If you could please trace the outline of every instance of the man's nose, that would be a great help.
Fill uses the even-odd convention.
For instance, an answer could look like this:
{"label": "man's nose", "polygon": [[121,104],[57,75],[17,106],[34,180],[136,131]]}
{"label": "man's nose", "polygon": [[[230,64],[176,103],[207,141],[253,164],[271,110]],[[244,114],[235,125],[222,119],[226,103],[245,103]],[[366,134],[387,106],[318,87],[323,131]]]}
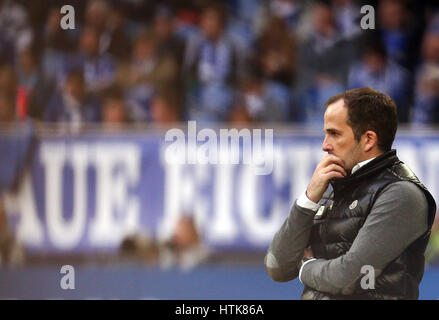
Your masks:
{"label": "man's nose", "polygon": [[328,141],[326,136],[322,144],[322,150],[325,152],[329,152],[333,150],[333,147],[332,146]]}

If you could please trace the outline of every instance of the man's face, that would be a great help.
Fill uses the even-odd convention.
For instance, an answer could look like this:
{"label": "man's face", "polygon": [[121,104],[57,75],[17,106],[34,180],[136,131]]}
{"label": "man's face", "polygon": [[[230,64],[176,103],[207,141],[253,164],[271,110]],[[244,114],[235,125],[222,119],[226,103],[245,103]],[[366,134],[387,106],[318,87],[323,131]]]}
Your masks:
{"label": "man's face", "polygon": [[106,123],[112,123],[110,124],[119,123],[123,123],[125,119],[125,109],[123,100],[115,99],[110,99],[104,104],[103,113],[103,122]]}
{"label": "man's face", "polygon": [[201,19],[201,27],[206,37],[211,38],[209,39],[214,39],[218,38],[222,31],[222,25],[219,13],[218,13],[214,10],[210,10],[208,9],[202,14]]}
{"label": "man's face", "polygon": [[84,94],[84,85],[83,80],[79,78],[76,76],[72,76],[67,79],[67,80],[65,84],[65,92],[66,92],[76,99],[81,100],[81,99]]}
{"label": "man's face", "polygon": [[324,117],[324,124],[325,138],[321,149],[340,158],[345,162],[344,170],[349,174],[354,166],[359,162],[363,154],[361,143],[355,140],[354,134],[352,128],[347,124],[348,116],[348,111],[344,104],[344,100],[341,99],[331,104],[327,107]]}

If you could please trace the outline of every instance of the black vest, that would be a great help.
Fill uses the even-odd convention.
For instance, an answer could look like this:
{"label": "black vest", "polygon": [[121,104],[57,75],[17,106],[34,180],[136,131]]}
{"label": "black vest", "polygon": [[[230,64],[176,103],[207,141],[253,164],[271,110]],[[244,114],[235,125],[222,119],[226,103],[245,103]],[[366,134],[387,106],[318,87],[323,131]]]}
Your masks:
{"label": "black vest", "polygon": [[325,207],[323,214],[317,214],[314,219],[309,243],[316,258],[333,259],[345,254],[350,248],[360,229],[363,225],[377,197],[383,189],[390,184],[399,181],[410,181],[417,185],[424,193],[428,202],[428,230],[403,251],[401,255],[388,264],[381,274],[375,280],[375,289],[362,289],[360,285],[361,278],[356,282],[355,289],[352,295],[334,295],[323,293],[307,287],[303,290],[302,299],[311,299],[315,300],[326,299],[417,299],[419,295],[419,284],[423,276],[425,259],[424,253],[430,237],[431,227],[436,213],[436,205],[432,196],[415,175],[406,165],[397,158],[395,150],[391,150],[374,159],[350,176],[340,179],[332,180],[319,204]]}

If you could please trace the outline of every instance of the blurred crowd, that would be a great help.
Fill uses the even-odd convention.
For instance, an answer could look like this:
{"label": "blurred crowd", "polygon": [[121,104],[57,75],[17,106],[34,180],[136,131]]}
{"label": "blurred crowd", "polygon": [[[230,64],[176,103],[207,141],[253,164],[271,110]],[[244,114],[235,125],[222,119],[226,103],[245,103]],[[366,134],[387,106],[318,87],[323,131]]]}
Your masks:
{"label": "blurred crowd", "polygon": [[171,236],[167,239],[162,241],[155,239],[146,232],[138,232],[134,234],[128,235],[122,240],[119,250],[121,260],[135,260],[164,269],[177,268],[183,271],[188,271],[194,268],[214,261],[214,252],[203,242],[201,234],[192,216],[188,214],[184,214],[178,220]]}
{"label": "blurred crowd", "polygon": [[[215,1],[187,0],[150,1],[146,0],[108,0],[68,1],[74,9],[74,29],[61,29],[61,21],[67,13],[61,13],[62,1],[50,1],[0,0],[0,122],[33,119],[44,122],[62,122],[75,129],[85,123],[101,123],[112,126],[126,122],[156,124],[190,120],[210,122],[284,122],[311,125],[322,122],[325,100],[333,94],[349,88],[368,86],[389,94],[397,103],[400,123],[412,125],[434,125],[439,123],[439,7],[436,3],[396,0],[359,1],[349,0],[305,1],[301,0],[237,0]],[[360,8],[367,3],[375,8],[375,29],[362,30],[360,22],[365,15]]]}

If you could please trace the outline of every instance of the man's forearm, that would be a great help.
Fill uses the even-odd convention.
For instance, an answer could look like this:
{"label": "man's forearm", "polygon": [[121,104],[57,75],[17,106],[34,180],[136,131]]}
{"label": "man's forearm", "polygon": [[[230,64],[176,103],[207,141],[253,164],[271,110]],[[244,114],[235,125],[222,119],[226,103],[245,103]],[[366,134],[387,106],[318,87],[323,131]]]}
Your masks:
{"label": "man's forearm", "polygon": [[360,230],[349,251],[343,255],[333,260],[318,259],[309,263],[303,267],[300,280],[307,286],[320,291],[333,294],[350,294],[354,287],[355,283],[362,275],[361,268],[366,265],[373,266],[376,278],[387,265],[391,261],[397,257],[415,240],[427,230],[427,202],[419,188],[410,182],[397,182],[386,188],[376,201],[364,225]]}
{"label": "man's forearm", "polygon": [[295,203],[289,215],[281,227],[275,235],[271,243],[265,259],[265,264],[267,272],[273,280],[282,282],[291,280],[297,277],[299,272],[298,265],[302,258],[304,250],[308,244],[314,213],[312,210],[301,208]]}

